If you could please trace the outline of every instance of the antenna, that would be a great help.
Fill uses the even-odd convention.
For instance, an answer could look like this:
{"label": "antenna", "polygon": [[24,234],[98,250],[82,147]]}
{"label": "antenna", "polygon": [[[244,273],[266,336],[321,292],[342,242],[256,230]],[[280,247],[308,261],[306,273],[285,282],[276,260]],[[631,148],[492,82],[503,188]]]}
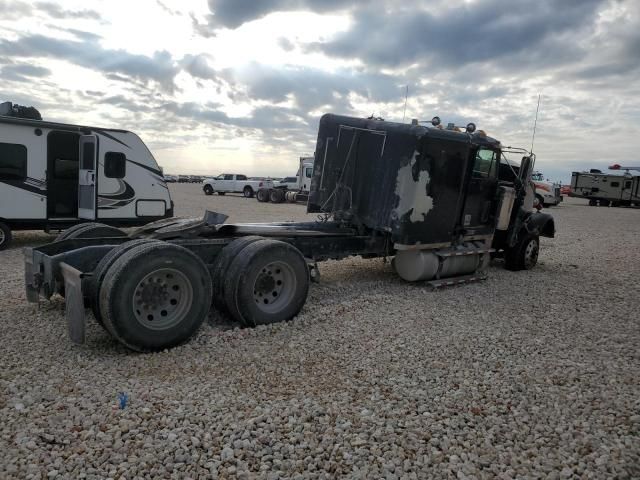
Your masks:
{"label": "antenna", "polygon": [[405,101],[403,115],[403,122],[404,124],[406,113],[407,102],[408,96],[408,83],[406,86],[405,99]]}
{"label": "antenna", "polygon": [[540,102],[541,95],[539,93],[538,98],[537,107],[536,112],[532,137],[532,142],[531,146],[530,153],[533,153],[533,148],[535,137],[537,124]]}

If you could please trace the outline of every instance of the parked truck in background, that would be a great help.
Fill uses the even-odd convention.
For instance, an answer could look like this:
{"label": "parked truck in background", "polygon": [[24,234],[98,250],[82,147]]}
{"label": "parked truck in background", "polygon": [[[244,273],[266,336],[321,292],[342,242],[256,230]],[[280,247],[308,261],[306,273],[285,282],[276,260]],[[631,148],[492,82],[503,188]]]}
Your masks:
{"label": "parked truck in background", "polygon": [[541,172],[537,171],[532,174],[532,180],[535,186],[535,196],[539,204],[545,207],[554,206],[558,205],[563,200],[561,192],[561,185],[550,181],[544,178],[544,176]]}
{"label": "parked truck in background", "polygon": [[250,180],[246,175],[240,174],[222,174],[216,177],[208,179],[204,181],[203,190],[206,195],[211,195],[218,192],[218,195],[224,195],[227,193],[242,193],[246,198],[250,198],[254,196],[255,192],[262,188],[273,188],[273,181],[269,180]]}
{"label": "parked truck in background", "polygon": [[295,177],[286,177],[280,182],[272,187],[264,187],[258,190],[256,197],[259,202],[265,202],[280,203],[287,201],[292,203],[299,202],[307,202],[309,195],[309,191],[313,175],[314,157],[300,157],[298,171]]}

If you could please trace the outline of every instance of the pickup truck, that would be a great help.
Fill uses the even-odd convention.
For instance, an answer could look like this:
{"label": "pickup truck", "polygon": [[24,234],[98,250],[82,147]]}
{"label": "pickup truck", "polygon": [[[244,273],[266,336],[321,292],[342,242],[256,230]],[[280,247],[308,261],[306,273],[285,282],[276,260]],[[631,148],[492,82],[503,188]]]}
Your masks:
{"label": "pickup truck", "polygon": [[206,195],[212,195],[215,191],[219,196],[229,192],[243,193],[245,197],[249,198],[253,197],[255,192],[261,188],[273,188],[273,181],[269,180],[249,180],[246,175],[236,174],[222,174],[214,178],[210,178],[204,181],[203,190]]}

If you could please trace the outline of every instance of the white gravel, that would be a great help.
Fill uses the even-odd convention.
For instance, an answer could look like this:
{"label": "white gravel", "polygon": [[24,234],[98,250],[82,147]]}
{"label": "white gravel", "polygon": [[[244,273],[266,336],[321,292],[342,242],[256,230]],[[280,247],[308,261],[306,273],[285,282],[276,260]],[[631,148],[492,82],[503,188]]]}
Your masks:
{"label": "white gravel", "polygon": [[[299,317],[292,322],[253,329],[234,329],[215,316],[189,344],[160,354],[132,354],[115,342],[91,319],[87,345],[74,347],[66,337],[63,300],[42,303],[38,309],[24,299],[21,246],[47,242],[51,237],[38,232],[16,233],[16,247],[0,254],[0,478],[408,478],[640,478],[640,332],[638,286],[640,275],[640,210],[587,207],[582,200],[570,200],[551,210],[557,220],[558,238],[544,241],[539,265],[534,271],[513,273],[492,265],[486,282],[431,292],[422,285],[403,283],[382,260],[351,259],[321,264],[322,284],[312,286],[309,300]],[[231,221],[299,220],[308,218],[302,206],[261,204],[235,196],[203,196],[198,185],[172,186],[178,214],[200,215],[204,207],[231,214]],[[119,392],[127,394],[127,407],[119,409]]]}

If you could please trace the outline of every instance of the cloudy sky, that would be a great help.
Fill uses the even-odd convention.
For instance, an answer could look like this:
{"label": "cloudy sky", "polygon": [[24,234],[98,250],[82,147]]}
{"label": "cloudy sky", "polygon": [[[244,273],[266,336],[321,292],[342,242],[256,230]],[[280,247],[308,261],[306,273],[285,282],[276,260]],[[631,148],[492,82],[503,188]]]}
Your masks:
{"label": "cloudy sky", "polygon": [[428,119],[437,114],[446,122],[473,122],[506,145],[530,147],[538,93],[542,96],[535,148],[539,169],[552,179],[569,180],[571,170],[640,162],[640,0],[351,0],[116,0],[48,1],[0,0],[0,100],[36,106],[47,120],[131,129],[144,139],[166,172],[208,174],[232,171],[254,175],[289,175],[295,173],[298,157],[313,153],[318,118],[326,111],[363,117],[373,114],[391,121],[403,121],[406,85],[409,91],[405,119]]}

